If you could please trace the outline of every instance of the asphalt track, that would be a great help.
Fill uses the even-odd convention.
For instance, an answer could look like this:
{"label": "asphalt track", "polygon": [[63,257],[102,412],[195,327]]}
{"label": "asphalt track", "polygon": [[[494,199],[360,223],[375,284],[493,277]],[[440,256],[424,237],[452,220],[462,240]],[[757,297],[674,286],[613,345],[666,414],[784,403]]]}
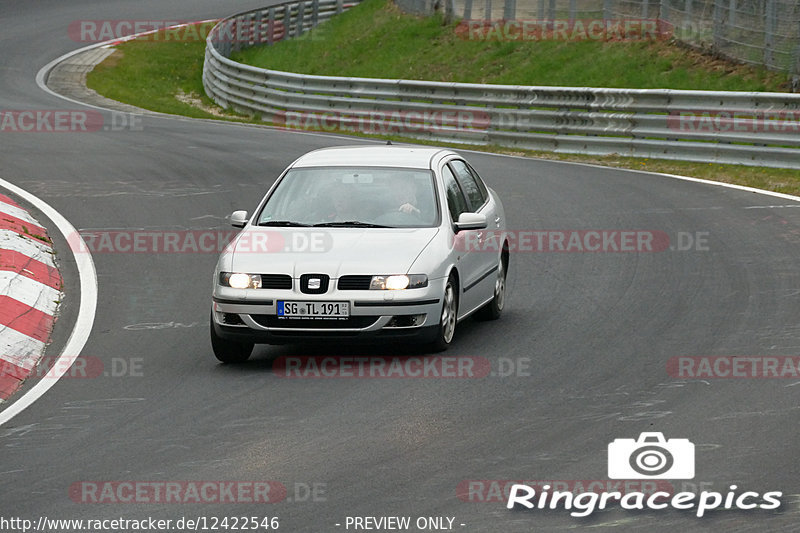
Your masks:
{"label": "asphalt track", "polygon": [[[679,232],[708,232],[708,249],[651,253],[517,253],[512,258],[507,312],[499,323],[464,322],[448,355],[488,357],[495,375],[474,379],[285,379],[272,372],[274,358],[283,355],[393,355],[393,349],[345,346],[260,348],[248,364],[236,367],[218,365],[210,352],[207,324],[213,254],[94,254],[99,286],[97,316],[83,356],[101,359],[106,366],[138,364],[137,371],[88,379],[62,379],[47,394],[0,429],[0,517],[103,518],[277,516],[284,531],[341,531],[348,516],[448,516],[461,531],[555,531],[590,526],[626,531],[797,531],[800,520],[800,474],[797,466],[800,378],[679,380],[669,376],[665,366],[670,357],[712,355],[800,355],[798,316],[800,288],[800,204],[774,197],[640,173],[488,155],[467,155],[504,200],[511,229],[633,229],[666,231],[676,244]],[[312,148],[366,141],[146,116],[142,131],[79,133],[2,133],[0,176],[48,201],[78,229],[227,229],[225,217],[236,208],[250,209],[287,162]],[[616,438],[633,438],[643,431],[661,431],[669,438],[689,438],[697,446],[695,485],[725,493],[732,483],[742,491],[783,491],[780,511],[713,512],[700,520],[690,511],[625,511],[616,507],[581,520],[563,511],[508,511],[503,502],[463,501],[456,490],[469,480],[606,480],[606,446]],[[38,89],[34,80],[39,67],[82,44],[69,40],[68,23],[82,19],[206,19],[262,5],[264,1],[5,1],[0,4],[0,109],[78,109]],[[71,500],[69,488],[82,481],[184,481],[188,480],[278,481],[289,489],[288,500],[273,504],[86,504]],[[80,289],[64,247],[67,310]],[[56,325],[57,340],[71,329],[69,310]],[[304,498],[304,486],[325,487],[315,498]],[[511,362],[519,372],[500,378]],[[691,488],[675,481],[676,490]]]}

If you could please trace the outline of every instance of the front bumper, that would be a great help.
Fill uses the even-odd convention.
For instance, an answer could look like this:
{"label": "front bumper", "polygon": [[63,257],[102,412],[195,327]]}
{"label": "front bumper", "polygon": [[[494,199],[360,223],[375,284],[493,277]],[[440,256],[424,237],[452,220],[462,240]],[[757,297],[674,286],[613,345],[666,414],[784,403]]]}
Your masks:
{"label": "front bumper", "polygon": [[[425,342],[433,340],[438,332],[445,280],[429,280],[428,287],[398,291],[342,290],[333,289],[322,295],[305,294],[295,290],[247,289],[242,290],[219,286],[215,287],[212,310],[212,321],[216,334],[223,338],[244,342],[272,344],[282,344],[320,338],[377,339],[406,339]],[[346,319],[291,319],[277,316],[277,305],[279,300],[325,302],[346,301],[350,302],[350,317]]]}

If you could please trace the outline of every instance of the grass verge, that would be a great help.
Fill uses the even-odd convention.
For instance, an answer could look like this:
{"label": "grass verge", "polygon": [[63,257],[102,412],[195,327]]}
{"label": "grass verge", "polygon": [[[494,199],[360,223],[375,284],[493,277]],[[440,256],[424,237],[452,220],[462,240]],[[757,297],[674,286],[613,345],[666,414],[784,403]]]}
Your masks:
{"label": "grass verge", "polygon": [[599,40],[477,40],[468,38],[470,32],[456,23],[444,25],[441,17],[418,17],[404,14],[389,0],[367,0],[352,10],[323,24],[304,38],[283,42],[273,47],[253,47],[234,54],[233,60],[260,67],[306,74],[500,84],[562,86],[570,87],[653,88],[746,91],[783,91],[789,88],[788,75],[717,59],[664,40],[603,41]]}
{"label": "grass verge", "polygon": [[114,53],[87,75],[87,86],[106,97],[145,109],[195,118],[217,118],[243,120],[240,116],[225,112],[205,95],[202,80],[205,46],[205,37],[215,23],[208,23],[197,26],[197,31],[188,34],[190,38],[171,39],[161,34],[160,38],[148,36],[117,45]]}
{"label": "grass verge", "polygon": [[[418,48],[416,42],[435,37],[448,28],[437,19],[422,19],[399,14],[382,0],[368,2],[330,21],[311,34],[297,41],[285,41],[270,48],[248,50],[251,62],[260,53],[268,62],[268,68],[308,73],[356,75],[343,68],[364,68],[357,75],[388,77],[409,77],[389,69],[429,69],[427,56],[416,59],[417,65],[405,64],[383,67],[381,63],[388,55],[399,55],[404,47]],[[262,124],[263,122],[222,110],[203,93],[202,70],[205,46],[204,38],[194,40],[172,41],[165,39],[134,40],[118,45],[116,52],[94,69],[87,77],[87,85],[106,97],[150,110],[196,118],[220,119]],[[794,170],[609,156],[589,156],[560,154],[486,146],[423,142],[398,136],[364,135],[357,136],[387,139],[557,160],[582,162],[614,167],[684,175],[786,193],[800,195],[800,173]],[[729,73],[709,77],[716,85],[702,85],[703,89],[736,90],[756,90],[755,85],[767,90],[779,90],[779,76],[773,73],[758,74],[757,70],[728,64]],[[472,42],[443,38],[449,47],[462,44],[485,47],[487,58],[508,44],[521,45],[525,43]],[[332,40],[338,35],[341,40],[354,39],[363,50],[353,58],[341,53]],[[409,36],[396,43],[391,35],[380,37],[381,20],[388,21],[388,29],[405,28]],[[329,53],[316,67],[304,62],[320,53],[319,45]],[[697,74],[678,68],[674,79],[693,80]],[[646,43],[566,43],[610,47],[633,44],[641,46]],[[455,59],[449,51],[444,56],[452,59],[459,72],[469,72],[471,68]],[[624,86],[623,82],[598,84],[583,82],[564,85]],[[523,84],[510,78],[498,77],[491,82]],[[368,69],[377,65],[383,68],[370,75]],[[435,39],[427,44],[429,50],[439,45]],[[695,64],[699,72],[707,72],[701,64]],[[364,36],[352,34],[359,26]],[[547,46],[564,47],[565,43],[552,43]],[[660,48],[670,46],[666,43],[654,43]],[[365,20],[374,21],[372,26],[365,25]],[[204,36],[210,25],[198,34]],[[649,75],[642,74],[638,79],[645,80]],[[463,81],[486,81],[474,78]],[[617,70],[633,70],[616,66]],[[379,51],[378,45],[389,51]]]}

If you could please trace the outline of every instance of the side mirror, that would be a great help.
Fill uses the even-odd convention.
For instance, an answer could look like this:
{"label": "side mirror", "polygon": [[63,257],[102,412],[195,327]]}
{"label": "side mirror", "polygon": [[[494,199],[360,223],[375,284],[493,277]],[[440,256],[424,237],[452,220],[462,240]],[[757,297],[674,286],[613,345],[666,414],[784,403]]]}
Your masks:
{"label": "side mirror", "polygon": [[460,215],[457,222],[455,223],[456,231],[469,230],[478,230],[487,228],[487,220],[485,215],[476,213],[465,212]]}
{"label": "side mirror", "polygon": [[233,227],[243,228],[246,224],[248,220],[248,215],[247,211],[239,210],[235,211],[231,214],[230,221]]}

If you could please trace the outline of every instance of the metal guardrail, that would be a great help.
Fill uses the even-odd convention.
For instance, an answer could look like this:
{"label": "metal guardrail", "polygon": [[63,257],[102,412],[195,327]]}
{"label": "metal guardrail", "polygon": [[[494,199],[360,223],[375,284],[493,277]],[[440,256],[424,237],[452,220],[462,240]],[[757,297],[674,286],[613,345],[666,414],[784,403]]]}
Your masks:
{"label": "metal guardrail", "polygon": [[496,85],[304,75],[258,68],[230,60],[231,51],[300,35],[353,4],[342,4],[342,0],[296,1],[235,15],[220,22],[208,36],[203,76],[206,93],[219,105],[291,128],[392,134],[421,139],[595,155],[617,154],[625,156],[739,164],[800,169],[800,95],[779,93],[615,89]]}

